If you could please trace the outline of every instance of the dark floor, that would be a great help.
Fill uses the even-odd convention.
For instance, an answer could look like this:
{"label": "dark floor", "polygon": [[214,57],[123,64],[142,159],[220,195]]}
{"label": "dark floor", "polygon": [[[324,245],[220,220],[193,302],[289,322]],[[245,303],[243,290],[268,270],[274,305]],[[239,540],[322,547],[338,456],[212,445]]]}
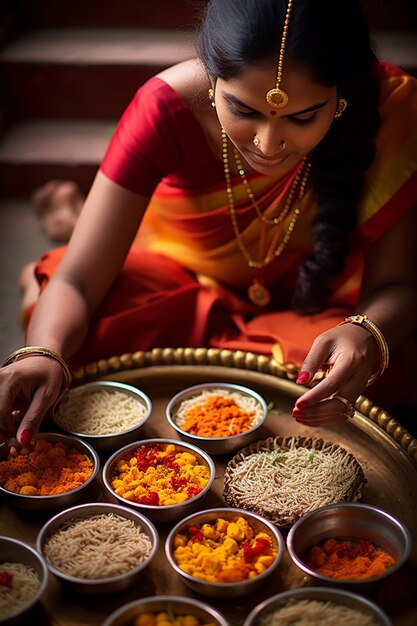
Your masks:
{"label": "dark floor", "polygon": [[42,232],[40,221],[29,199],[8,199],[0,202],[0,353],[0,359],[1,363],[13,350],[23,345],[24,338],[23,331],[19,316],[19,307],[20,299],[18,283],[22,268],[29,262],[36,259],[47,249],[52,247],[51,243]]}

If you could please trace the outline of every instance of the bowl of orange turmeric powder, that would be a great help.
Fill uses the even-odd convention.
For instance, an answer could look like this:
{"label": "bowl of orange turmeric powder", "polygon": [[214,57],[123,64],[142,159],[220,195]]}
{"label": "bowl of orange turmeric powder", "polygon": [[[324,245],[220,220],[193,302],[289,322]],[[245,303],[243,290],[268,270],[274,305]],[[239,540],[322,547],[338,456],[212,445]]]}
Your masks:
{"label": "bowl of orange turmeric powder", "polygon": [[289,554],[296,565],[318,583],[334,587],[340,587],[359,592],[370,590],[397,571],[406,561],[411,551],[411,536],[406,526],[387,511],[369,504],[355,503],[340,503],[322,507],[304,515],[291,528],[287,537],[287,546]]}
{"label": "bowl of orange turmeric powder", "polygon": [[72,505],[80,498],[91,485],[100,470],[100,461],[97,453],[89,444],[73,436],[56,433],[39,432],[29,447],[15,455],[9,454],[7,458],[0,461],[0,492],[11,504],[20,508],[41,511],[59,510]]}
{"label": "bowl of orange turmeric powder", "polygon": [[247,445],[259,437],[259,431],[264,424],[268,413],[267,404],[264,398],[257,392],[247,387],[225,382],[217,382],[194,385],[178,392],[169,401],[166,410],[166,417],[169,424],[178,434],[182,440],[192,443],[212,455],[219,455],[231,453]]}
{"label": "bowl of orange turmeric powder", "polygon": [[281,532],[269,521],[254,513],[239,509],[223,507],[201,511],[190,515],[181,521],[170,531],[165,543],[165,553],[172,568],[189,588],[202,595],[219,598],[230,598],[242,596],[259,589],[276,572],[285,551],[285,543]]}

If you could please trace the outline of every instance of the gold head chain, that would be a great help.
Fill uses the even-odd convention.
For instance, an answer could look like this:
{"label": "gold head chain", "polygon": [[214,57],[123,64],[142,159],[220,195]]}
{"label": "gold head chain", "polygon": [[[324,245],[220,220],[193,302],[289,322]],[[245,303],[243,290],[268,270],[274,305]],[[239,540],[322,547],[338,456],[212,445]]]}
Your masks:
{"label": "gold head chain", "polygon": [[286,44],[287,36],[290,17],[292,8],[293,0],[289,0],[285,17],[278,62],[277,74],[275,87],[268,91],[266,95],[266,100],[271,107],[275,109],[279,109],[287,105],[289,99],[287,93],[279,87],[282,79],[284,55]]}

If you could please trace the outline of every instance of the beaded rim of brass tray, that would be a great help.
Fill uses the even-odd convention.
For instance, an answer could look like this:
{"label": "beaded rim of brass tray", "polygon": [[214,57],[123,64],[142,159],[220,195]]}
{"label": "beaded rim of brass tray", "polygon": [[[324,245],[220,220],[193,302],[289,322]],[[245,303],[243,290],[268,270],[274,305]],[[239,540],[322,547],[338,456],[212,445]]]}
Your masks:
{"label": "beaded rim of brass tray", "polygon": [[[299,368],[295,363],[289,362],[282,364],[270,357],[239,350],[235,351],[222,349],[185,347],[168,348],[155,348],[150,351],[138,351],[115,356],[89,363],[73,371],[74,382],[80,383],[90,378],[95,378],[126,370],[156,366],[175,365],[203,365],[220,366],[251,370],[293,381],[297,379]],[[383,409],[362,395],[356,400],[355,408],[379,426],[399,444],[407,453],[413,462],[417,465],[417,441],[399,422]]]}

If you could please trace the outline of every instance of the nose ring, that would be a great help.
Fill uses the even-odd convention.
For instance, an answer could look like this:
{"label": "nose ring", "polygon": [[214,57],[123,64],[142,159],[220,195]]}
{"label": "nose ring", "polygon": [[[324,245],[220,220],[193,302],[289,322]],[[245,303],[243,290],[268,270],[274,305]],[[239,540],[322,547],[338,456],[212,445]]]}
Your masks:
{"label": "nose ring", "polygon": [[[253,143],[255,146],[255,147],[260,149],[261,143],[261,141],[258,135],[256,134],[253,139]],[[284,140],[280,140],[278,146],[279,144],[279,153],[284,151],[285,150],[287,146],[285,141]]]}

